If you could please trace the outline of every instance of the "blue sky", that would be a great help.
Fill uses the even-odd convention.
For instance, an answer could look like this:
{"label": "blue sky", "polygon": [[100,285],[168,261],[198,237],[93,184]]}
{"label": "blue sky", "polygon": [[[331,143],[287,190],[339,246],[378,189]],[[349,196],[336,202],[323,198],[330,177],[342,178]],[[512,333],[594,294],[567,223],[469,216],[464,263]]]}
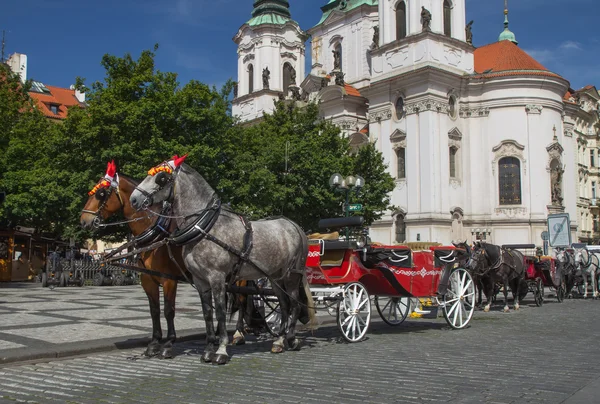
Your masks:
{"label": "blue sky", "polygon": [[[105,76],[99,60],[106,53],[121,56],[128,52],[136,58],[143,49],[151,49],[156,42],[161,46],[157,54],[157,65],[160,70],[178,73],[181,84],[193,79],[219,86],[229,78],[236,78],[236,47],[232,40],[239,27],[250,18],[253,0],[106,0],[102,1],[80,0],[1,0],[0,30],[6,30],[6,53],[20,52],[28,55],[28,76],[47,84],[67,87],[74,82],[76,76],[86,77],[88,84]],[[563,75],[575,90],[591,83],[600,88],[600,28],[600,0],[509,0],[510,28],[516,35],[520,46],[550,70]],[[473,33],[475,47],[496,41],[503,28],[504,0],[467,0],[467,21],[474,19]],[[292,16],[305,29],[312,27],[321,17],[320,7],[328,0],[290,0]]]}

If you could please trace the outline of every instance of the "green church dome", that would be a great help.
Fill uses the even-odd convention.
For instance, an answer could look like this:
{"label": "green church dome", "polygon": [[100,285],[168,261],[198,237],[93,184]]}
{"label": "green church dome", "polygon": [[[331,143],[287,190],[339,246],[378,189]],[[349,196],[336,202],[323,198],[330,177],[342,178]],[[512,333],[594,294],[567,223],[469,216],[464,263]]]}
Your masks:
{"label": "green church dome", "polygon": [[284,24],[291,19],[291,14],[289,10],[289,2],[286,0],[254,0],[254,7],[252,13],[252,19],[248,23],[249,25],[254,26],[264,24],[273,24],[280,25]]}
{"label": "green church dome", "polygon": [[512,42],[516,44],[518,44],[515,34],[511,31],[509,30],[508,11],[509,10],[505,9],[504,14],[505,14],[505,18],[504,25],[505,26],[504,30],[499,36],[499,41],[507,40]]}

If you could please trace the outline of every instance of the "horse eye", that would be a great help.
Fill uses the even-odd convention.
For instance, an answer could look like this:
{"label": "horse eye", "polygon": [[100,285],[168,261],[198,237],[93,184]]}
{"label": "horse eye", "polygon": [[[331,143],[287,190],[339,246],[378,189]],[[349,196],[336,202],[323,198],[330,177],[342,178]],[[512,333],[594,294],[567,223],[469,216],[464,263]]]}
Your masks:
{"label": "horse eye", "polygon": [[156,175],[155,182],[158,186],[163,187],[167,184],[168,180],[168,175],[164,172],[160,172],[160,173]]}
{"label": "horse eye", "polygon": [[105,199],[107,194],[105,189],[100,189],[102,190],[98,190],[95,195],[97,200],[101,201]]}

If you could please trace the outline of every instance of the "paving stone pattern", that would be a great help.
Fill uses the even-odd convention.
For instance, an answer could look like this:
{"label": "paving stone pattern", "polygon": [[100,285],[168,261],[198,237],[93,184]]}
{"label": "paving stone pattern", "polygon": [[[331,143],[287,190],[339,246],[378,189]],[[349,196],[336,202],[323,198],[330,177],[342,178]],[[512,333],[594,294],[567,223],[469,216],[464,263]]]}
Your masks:
{"label": "paving stone pattern", "polygon": [[600,397],[600,351],[598,347],[600,301],[567,300],[562,305],[550,299],[541,309],[527,304],[518,312],[500,313],[501,303],[490,313],[477,312],[469,328],[461,331],[450,330],[443,320],[407,320],[403,325],[393,328],[379,321],[374,322],[366,340],[355,344],[341,343],[336,326],[325,326],[311,334],[304,334],[304,345],[300,351],[274,355],[269,352],[271,340],[254,339],[244,346],[230,348],[231,362],[223,367],[200,363],[203,341],[184,342],[177,345],[177,357],[171,360],[141,358],[142,349],[125,350],[45,363],[6,366],[0,369],[0,402],[12,400],[32,402],[189,403],[419,403],[591,403]]}

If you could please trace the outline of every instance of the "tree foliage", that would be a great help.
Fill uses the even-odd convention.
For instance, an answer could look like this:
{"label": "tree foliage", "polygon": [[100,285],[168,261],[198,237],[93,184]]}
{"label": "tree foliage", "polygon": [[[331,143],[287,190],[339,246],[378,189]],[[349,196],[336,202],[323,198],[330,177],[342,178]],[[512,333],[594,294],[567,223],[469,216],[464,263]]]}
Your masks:
{"label": "tree foliage", "polygon": [[221,185],[229,196],[234,207],[256,218],[269,216],[284,215],[296,221],[306,230],[316,230],[320,218],[342,216],[344,196],[329,189],[329,178],[333,173],[362,175],[368,184],[362,193],[351,195],[351,202],[362,202],[365,206],[364,216],[368,224],[379,218],[389,205],[388,193],[393,189],[393,179],[386,173],[381,155],[371,145],[367,145],[355,155],[351,155],[348,140],[340,136],[340,129],[319,117],[318,105],[312,103],[300,109],[294,103],[278,102],[273,113],[266,115],[259,124],[239,131],[235,140],[227,154],[231,156],[230,177]]}
{"label": "tree foliage", "polygon": [[[366,187],[359,195],[351,194],[351,201],[365,205],[364,215],[368,224],[378,219],[389,206],[389,193],[393,188],[393,180],[386,172],[382,157],[371,144],[353,154],[337,127],[319,118],[318,106],[310,104],[301,108],[286,102],[278,102],[275,111],[253,126],[238,125],[231,115],[229,95],[233,82],[229,82],[220,90],[195,80],[180,86],[176,74],[157,70],[155,64],[155,49],[142,52],[136,60],[129,53],[122,57],[106,55],[100,61],[106,72],[104,79],[87,87],[84,79],[77,78],[76,87],[86,92],[87,108],[71,108],[67,119],[61,124],[51,123],[36,109],[24,86],[5,67],[0,70],[0,150],[0,190],[8,191],[6,202],[0,206],[0,219],[5,223],[28,225],[66,237],[84,238],[77,222],[88,191],[103,174],[107,161],[115,159],[120,172],[142,180],[148,169],[175,154],[189,154],[187,162],[207,179],[225,202],[253,218],[284,215],[296,221],[306,230],[316,230],[318,219],[343,215],[343,196],[329,188],[328,179],[334,173],[362,175],[366,181]],[[127,228],[123,227],[100,234],[105,237],[123,238]]]}

